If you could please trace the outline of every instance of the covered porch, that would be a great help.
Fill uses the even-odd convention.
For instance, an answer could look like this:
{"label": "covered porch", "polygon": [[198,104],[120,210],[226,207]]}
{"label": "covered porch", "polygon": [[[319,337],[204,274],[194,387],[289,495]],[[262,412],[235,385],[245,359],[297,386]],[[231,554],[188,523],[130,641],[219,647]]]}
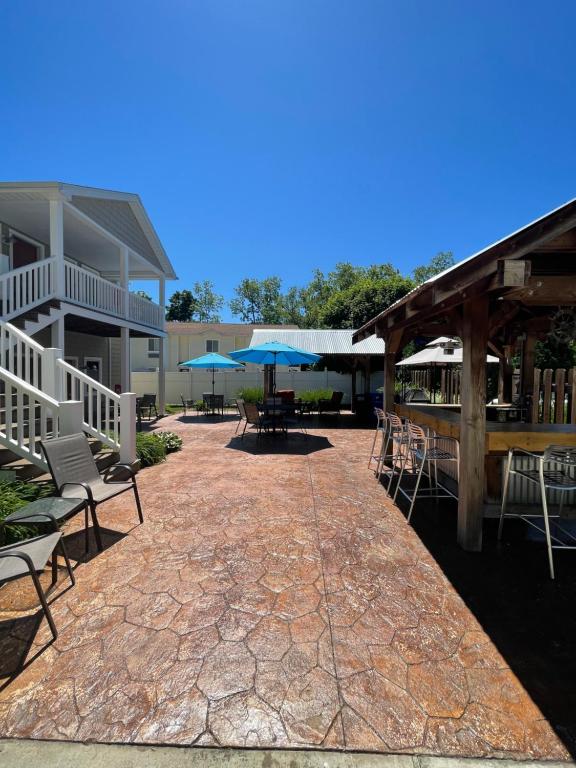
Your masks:
{"label": "covered porch", "polygon": [[[403,346],[416,337],[457,336],[462,339],[461,404],[456,415],[449,409],[418,408],[426,424],[435,423],[439,433],[455,436],[460,440],[460,482],[458,492],[458,541],[465,550],[481,551],[485,503],[488,497],[498,498],[501,491],[501,458],[512,445],[538,451],[553,443],[576,445],[574,381],[560,377],[557,414],[552,423],[536,423],[542,416],[539,405],[540,391],[535,385],[534,360],[536,342],[555,334],[562,344],[567,344],[576,335],[576,202],[572,201],[483,250],[423,284],[369,322],[354,335],[358,341],[375,332],[386,341],[384,373],[385,410],[393,411],[396,364]],[[496,355],[500,360],[499,392],[502,403],[514,405],[522,420],[498,426],[487,423],[486,352]],[[520,356],[520,389],[514,397],[512,390],[512,359],[517,351]]]}

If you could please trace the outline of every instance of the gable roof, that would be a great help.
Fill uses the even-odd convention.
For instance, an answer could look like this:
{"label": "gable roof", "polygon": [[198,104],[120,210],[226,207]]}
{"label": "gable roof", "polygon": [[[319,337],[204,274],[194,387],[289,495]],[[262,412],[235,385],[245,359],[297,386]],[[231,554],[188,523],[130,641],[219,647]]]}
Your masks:
{"label": "gable roof", "polygon": [[0,182],[0,195],[7,194],[21,200],[40,200],[61,199],[82,213],[163,272],[167,279],[176,279],[176,274],[141,200],[138,194],[77,185],[56,181],[42,182]]}

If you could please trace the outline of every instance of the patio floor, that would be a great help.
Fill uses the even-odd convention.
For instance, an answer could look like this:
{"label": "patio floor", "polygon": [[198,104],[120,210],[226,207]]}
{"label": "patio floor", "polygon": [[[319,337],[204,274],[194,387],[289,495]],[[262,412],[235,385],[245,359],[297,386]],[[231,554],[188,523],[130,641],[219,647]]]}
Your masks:
{"label": "patio floor", "polygon": [[[372,436],[369,430],[314,426],[308,439],[296,434],[285,443],[248,435],[242,443],[233,436],[235,422],[208,423],[171,417],[161,420],[161,428],[179,432],[184,437],[184,450],[138,476],[146,520],[141,527],[128,494],[100,510],[108,548],[77,567],[77,586],[61,593],[52,606],[60,637],[46,648],[49,632],[37,615],[23,617],[15,610],[35,605],[32,594],[19,583],[0,592],[1,605],[15,611],[0,613],[0,674],[5,676],[18,653],[40,654],[0,693],[0,736],[91,741],[314,748],[477,756],[561,759],[570,756],[563,744],[419,538],[365,466]],[[70,549],[81,548],[81,535],[70,532]]]}

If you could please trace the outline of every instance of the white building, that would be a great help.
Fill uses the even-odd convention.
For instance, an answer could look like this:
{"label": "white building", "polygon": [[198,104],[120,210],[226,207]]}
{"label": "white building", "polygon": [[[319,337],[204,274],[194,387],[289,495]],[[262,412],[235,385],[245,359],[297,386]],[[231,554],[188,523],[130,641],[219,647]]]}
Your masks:
{"label": "white building", "polygon": [[[163,370],[165,281],[176,278],[171,264],[138,195],[54,182],[1,182],[0,187],[0,324],[1,332],[0,386],[1,404],[0,445],[41,465],[43,458],[33,439],[35,430],[57,434],[82,416],[82,429],[119,448],[120,404],[117,393],[130,391],[130,339],[153,337],[158,347],[158,366]],[[132,280],[152,280],[158,283],[159,304],[130,292]],[[158,390],[160,410],[164,404],[163,385]],[[77,406],[62,405],[73,400]],[[125,428],[131,423],[126,414]]]}

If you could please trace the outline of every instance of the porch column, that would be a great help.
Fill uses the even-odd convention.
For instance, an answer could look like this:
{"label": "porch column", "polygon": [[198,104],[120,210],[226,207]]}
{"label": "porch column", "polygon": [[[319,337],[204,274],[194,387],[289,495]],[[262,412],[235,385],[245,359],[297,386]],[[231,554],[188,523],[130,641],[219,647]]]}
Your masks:
{"label": "porch column", "polygon": [[512,345],[505,345],[503,349],[503,357],[500,358],[499,365],[498,398],[499,403],[512,403],[512,387],[513,369],[510,362],[512,355]]}
{"label": "porch column", "polygon": [[64,317],[61,316],[53,322],[50,327],[51,337],[51,347],[61,350],[63,355],[65,352],[65,330]]}
{"label": "porch column", "polygon": [[64,258],[64,239],[63,216],[63,202],[60,200],[49,200],[49,215],[50,257],[56,257],[54,273],[54,279],[53,292],[57,298],[65,298],[65,281]]}
{"label": "porch column", "polygon": [[124,317],[129,317],[129,249],[123,245],[120,249],[120,284],[123,290],[123,302],[122,313]]}
{"label": "porch column", "polygon": [[480,551],[482,546],[482,534],[484,503],[485,471],[486,413],[486,354],[488,338],[488,297],[484,295],[466,301],[463,305],[462,329],[463,357],[461,387],[460,458],[460,475],[458,497],[458,542],[466,551]]}
{"label": "porch column", "polygon": [[[166,398],[165,389],[166,367],[166,337],[161,337],[159,343],[158,374],[158,406],[159,414],[163,415],[165,412]],[[163,313],[165,312],[165,305],[166,301],[165,292],[165,280],[163,276],[159,278],[159,303]],[[163,319],[162,321],[162,328],[166,327]]]}
{"label": "porch column", "polygon": [[123,393],[131,391],[131,367],[130,344],[130,332],[128,327],[121,326],[120,349],[121,373],[120,385]]}
{"label": "porch column", "polygon": [[[534,373],[535,349],[537,338],[535,335],[528,333],[522,344],[521,364],[520,393],[531,404],[534,393]],[[531,416],[532,408],[528,406],[527,411],[528,420],[531,420]]]}

